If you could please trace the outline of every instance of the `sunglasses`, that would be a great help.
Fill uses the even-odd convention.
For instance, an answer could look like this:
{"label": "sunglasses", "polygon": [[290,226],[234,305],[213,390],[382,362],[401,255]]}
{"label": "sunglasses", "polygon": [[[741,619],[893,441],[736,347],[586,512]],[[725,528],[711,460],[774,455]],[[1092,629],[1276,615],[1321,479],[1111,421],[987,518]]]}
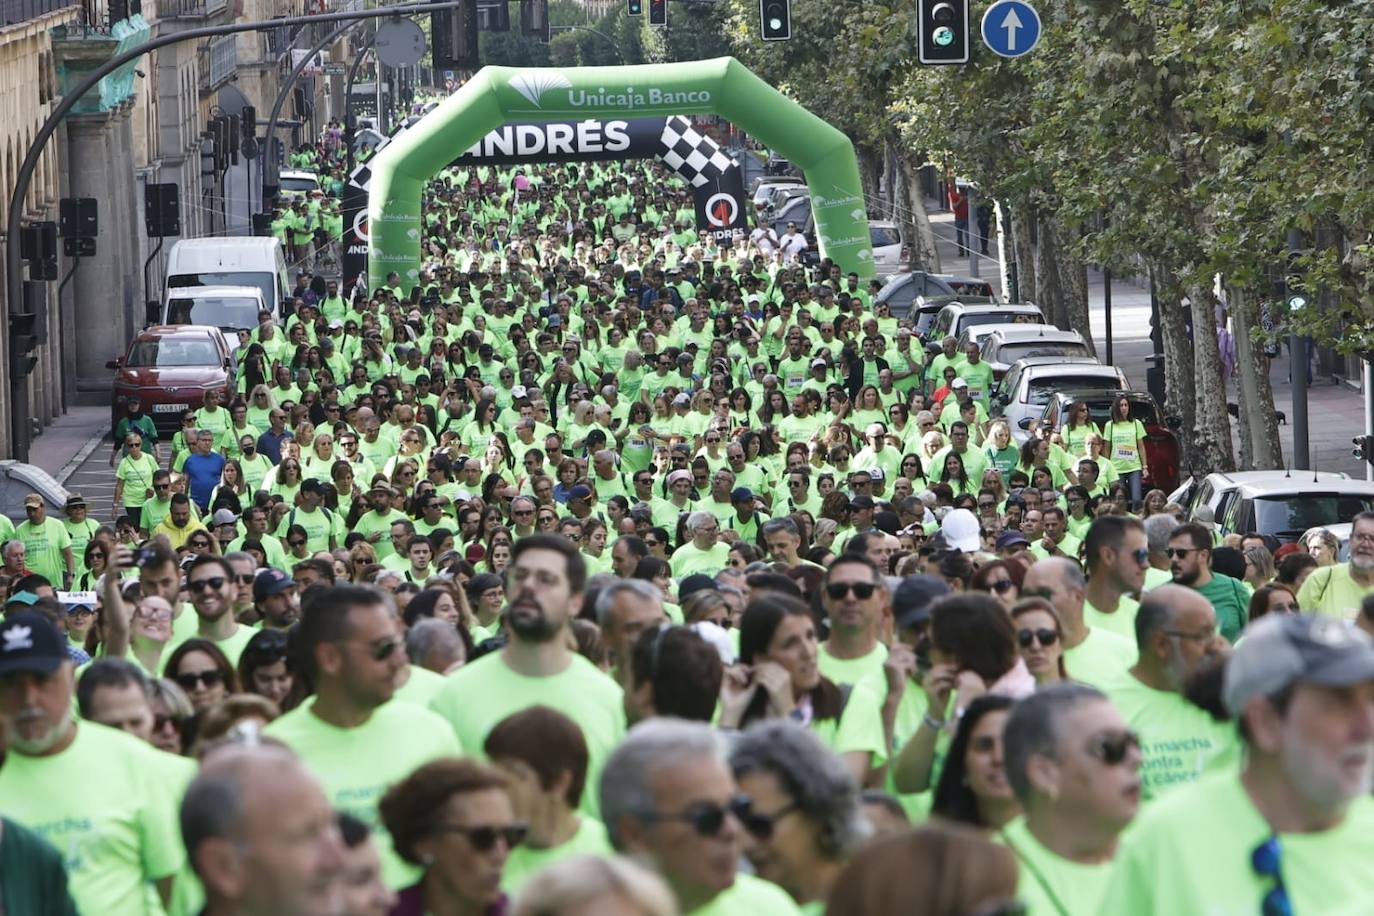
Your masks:
{"label": "sunglasses", "polygon": [[508,849],[518,846],[523,842],[528,832],[527,824],[513,824],[506,826],[486,826],[468,827],[457,825],[441,825],[435,828],[437,832],[461,834],[477,852],[488,852],[494,848],[498,840],[504,841]]}
{"label": "sunglasses", "polygon": [[1023,648],[1030,648],[1037,640],[1042,647],[1048,647],[1054,645],[1058,640],[1058,635],[1055,630],[1046,628],[1038,629],[1028,629],[1020,629],[1017,634],[1019,645]]}
{"label": "sunglasses", "polygon": [[226,579],[224,576],[216,576],[188,582],[187,589],[193,594],[199,594],[208,589],[217,591],[224,586]]}
{"label": "sunglasses", "polygon": [[839,582],[826,584],[826,595],[833,600],[843,600],[850,591],[860,600],[866,600],[873,595],[877,587],[874,583],[855,582],[851,583]]}
{"label": "sunglasses", "polygon": [[999,594],[1003,594],[1013,588],[1015,583],[1009,579],[1001,579],[988,583],[986,587],[988,590]]}
{"label": "sunglasses", "polygon": [[1277,836],[1271,836],[1251,852],[1251,866],[1255,873],[1263,877],[1272,879],[1276,884],[1261,899],[1261,916],[1289,916],[1294,911],[1281,872],[1281,848]]}
{"label": "sunglasses", "polygon": [[734,795],[724,806],[711,803],[699,803],[690,806],[681,813],[672,815],[660,814],[655,816],[657,820],[682,822],[688,824],[697,835],[704,837],[713,837],[718,835],[723,827],[728,815],[733,815],[742,822],[751,815],[752,801],[747,795]]}
{"label": "sunglasses", "polygon": [[154,732],[163,731],[169,724],[179,730],[180,728],[180,720],[175,717],[167,715],[155,715],[153,727]]}
{"label": "sunglasses", "polygon": [[1197,552],[1201,548],[1166,548],[1165,553],[1170,559],[1175,558],[1182,558],[1194,552]]}
{"label": "sunglasses", "polygon": [[175,677],[176,683],[185,690],[194,690],[199,685],[204,685],[207,689],[221,685],[224,680],[224,674],[218,670],[209,670],[202,672],[191,672],[179,674]]}
{"label": "sunglasses", "polygon": [[1088,753],[1108,766],[1117,766],[1123,763],[1132,750],[1140,751],[1140,738],[1134,731],[1127,731],[1105,734],[1092,739],[1087,748]]}
{"label": "sunglasses", "polygon": [[388,638],[376,643],[371,646],[371,655],[374,660],[379,661],[383,661],[390,657],[400,648],[402,644],[400,638]]}

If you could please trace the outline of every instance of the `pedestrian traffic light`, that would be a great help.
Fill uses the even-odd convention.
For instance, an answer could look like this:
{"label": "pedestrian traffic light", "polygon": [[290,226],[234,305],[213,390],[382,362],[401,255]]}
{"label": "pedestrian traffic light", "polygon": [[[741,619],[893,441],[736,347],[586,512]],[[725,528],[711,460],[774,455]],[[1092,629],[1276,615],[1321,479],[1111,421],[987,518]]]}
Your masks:
{"label": "pedestrian traffic light", "polygon": [[1364,460],[1374,466],[1374,435],[1363,435],[1352,438],[1352,441],[1355,447],[1352,451],[1353,456]]}
{"label": "pedestrian traffic light", "polygon": [[643,0],[627,0],[627,14],[630,16],[639,16],[643,14]]}
{"label": "pedestrian traffic light", "polygon": [[649,0],[649,21],[650,25],[659,26],[667,26],[668,14],[667,0]]}
{"label": "pedestrian traffic light", "polygon": [[919,0],[918,21],[918,61],[925,65],[941,65],[964,64],[970,60],[969,0]]}
{"label": "pedestrian traffic light", "polygon": [[790,0],[760,0],[761,18],[761,36],[763,41],[772,41],[787,40],[791,38],[790,6]]}

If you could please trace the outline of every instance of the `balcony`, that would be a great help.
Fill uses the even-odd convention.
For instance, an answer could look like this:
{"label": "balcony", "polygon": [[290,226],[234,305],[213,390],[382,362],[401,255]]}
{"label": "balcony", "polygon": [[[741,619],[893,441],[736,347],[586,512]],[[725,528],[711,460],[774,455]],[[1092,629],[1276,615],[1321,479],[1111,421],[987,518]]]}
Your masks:
{"label": "balcony", "polygon": [[76,0],[0,0],[0,26],[9,26],[18,24],[77,5]]}
{"label": "balcony", "polygon": [[165,19],[204,19],[215,15],[228,8],[228,0],[159,0],[158,17]]}
{"label": "balcony", "polygon": [[212,39],[198,50],[198,61],[200,77],[200,91],[204,94],[214,91],[232,78],[236,72],[238,64],[236,36],[228,35]]}

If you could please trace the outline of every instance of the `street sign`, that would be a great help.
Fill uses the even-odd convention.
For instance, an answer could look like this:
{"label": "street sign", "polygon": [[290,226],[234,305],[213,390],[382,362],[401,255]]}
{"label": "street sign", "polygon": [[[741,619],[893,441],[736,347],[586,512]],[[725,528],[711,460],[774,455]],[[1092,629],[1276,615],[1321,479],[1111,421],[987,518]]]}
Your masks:
{"label": "street sign", "polygon": [[324,62],[323,71],[326,75],[333,76],[341,76],[345,75],[347,68],[346,64],[342,62]]}
{"label": "street sign", "polygon": [[1015,58],[1025,55],[1035,48],[1041,38],[1042,30],[1041,19],[1032,5],[1024,0],[997,0],[987,10],[982,19],[981,29],[984,42],[993,53],[1005,58]]}

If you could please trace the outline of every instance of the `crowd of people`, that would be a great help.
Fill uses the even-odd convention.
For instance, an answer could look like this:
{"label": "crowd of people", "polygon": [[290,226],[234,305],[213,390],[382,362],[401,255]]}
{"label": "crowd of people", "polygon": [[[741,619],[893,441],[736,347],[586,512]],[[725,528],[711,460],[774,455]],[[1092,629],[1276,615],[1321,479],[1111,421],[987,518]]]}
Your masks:
{"label": "crowd of people", "polygon": [[[448,169],[428,186],[423,274],[415,289],[300,275],[288,315],[241,335],[237,384],[184,416],[168,442],[136,400],[114,431],[112,525],[75,495],[57,520],[37,495],[4,540],[0,634],[0,913],[624,916],[1257,914],[1368,913],[1374,845],[1374,512],[1354,517],[1347,562],[1324,530],[1282,546],[1269,536],[1227,535],[1150,487],[1135,426],[1104,430],[1078,409],[1018,447],[991,399],[992,369],[952,340],[927,341],[872,299],[873,285],[765,229],[722,242],[693,229],[691,197],[656,165],[621,163]],[[338,152],[321,144],[295,161],[324,168]]]}

